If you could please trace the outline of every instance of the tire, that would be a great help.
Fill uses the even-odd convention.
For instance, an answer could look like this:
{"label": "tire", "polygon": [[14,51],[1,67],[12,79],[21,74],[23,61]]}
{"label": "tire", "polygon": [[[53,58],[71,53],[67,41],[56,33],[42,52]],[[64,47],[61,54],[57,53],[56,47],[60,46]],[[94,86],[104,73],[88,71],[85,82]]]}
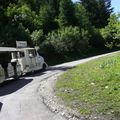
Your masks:
{"label": "tire", "polygon": [[19,80],[20,76],[16,75],[14,77],[15,82],[17,80]]}
{"label": "tire", "polygon": [[43,64],[42,71],[45,71],[46,69],[46,64]]}

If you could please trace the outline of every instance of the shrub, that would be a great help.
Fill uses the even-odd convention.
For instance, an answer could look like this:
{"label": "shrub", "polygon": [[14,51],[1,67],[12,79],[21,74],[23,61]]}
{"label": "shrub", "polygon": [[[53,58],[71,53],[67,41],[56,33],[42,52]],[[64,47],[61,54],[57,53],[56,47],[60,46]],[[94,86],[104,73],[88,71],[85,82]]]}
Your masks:
{"label": "shrub", "polygon": [[46,40],[45,41],[42,45],[42,47],[44,50],[49,48],[49,51],[54,51],[54,53],[64,54],[68,53],[73,52],[81,53],[82,51],[86,50],[87,46],[88,48],[88,44],[89,36],[88,31],[87,31],[83,29],[79,29],[78,27],[74,27],[70,26],[71,27],[66,27],[50,33],[46,36]]}
{"label": "shrub", "polygon": [[31,39],[33,43],[33,44],[38,46],[43,39],[43,31],[41,30],[37,30],[33,31],[31,35]]}
{"label": "shrub", "polygon": [[115,14],[111,15],[109,19],[108,18],[109,22],[108,24],[105,28],[101,29],[101,34],[103,37],[106,44],[106,47],[110,49],[117,48],[119,48],[120,46],[120,22],[118,18],[118,15],[117,17]]}
{"label": "shrub", "polygon": [[97,48],[101,49],[105,48],[105,42],[102,35],[101,36],[100,30],[94,27],[91,27],[89,31],[90,31],[90,35],[91,35],[89,43],[90,43],[90,44],[93,48]]}

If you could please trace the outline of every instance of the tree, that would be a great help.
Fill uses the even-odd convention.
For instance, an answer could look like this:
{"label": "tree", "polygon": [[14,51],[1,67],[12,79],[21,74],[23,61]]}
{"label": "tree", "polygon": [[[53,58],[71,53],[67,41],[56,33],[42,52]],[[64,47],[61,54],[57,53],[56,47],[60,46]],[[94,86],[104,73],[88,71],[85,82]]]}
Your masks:
{"label": "tree", "polygon": [[91,24],[89,20],[89,18],[86,10],[82,4],[80,3],[75,3],[75,14],[77,26],[79,26],[81,28],[88,29],[88,28]]}
{"label": "tree", "polygon": [[105,41],[106,45],[106,47],[110,48],[111,49],[115,48],[120,47],[120,22],[118,18],[119,17],[114,14],[112,14],[108,20],[109,22],[107,26],[105,28],[101,29],[101,33]]}
{"label": "tree", "polygon": [[19,25],[11,23],[10,21],[8,24],[4,26],[4,29],[0,28],[0,46],[10,46],[8,47],[14,46],[15,48],[16,44],[16,41],[27,41],[30,46],[32,46],[32,43],[30,38],[29,31],[26,29],[25,28],[22,24],[19,23]]}
{"label": "tree", "polygon": [[18,2],[18,0],[0,0],[0,6],[3,6],[5,9],[11,2],[11,4],[15,3],[14,4]]}
{"label": "tree", "polygon": [[93,26],[91,28],[90,26],[89,33],[91,36],[90,35],[90,39],[89,43],[91,47],[96,49],[103,50],[105,49],[105,42],[101,34],[100,29],[96,28]]}
{"label": "tree", "polygon": [[57,25],[54,19],[55,19],[54,15],[54,11],[49,4],[47,5],[45,5],[41,7],[38,18],[39,25],[41,26],[41,30],[42,28],[45,35],[46,34],[51,31],[57,28]]}
{"label": "tree", "polygon": [[[26,36],[26,40],[31,39],[29,40],[30,42],[32,38],[34,44],[36,44],[35,40],[40,38],[37,37],[41,34],[40,30],[42,30],[44,34],[46,34],[52,30],[56,29],[57,28],[57,24],[54,20],[55,18],[55,14],[59,14],[54,12],[56,11],[51,7],[55,4],[59,4],[54,2],[56,2],[60,0],[54,1],[56,0],[44,0],[46,1],[40,0],[42,1],[36,0],[31,0],[31,2],[28,0],[10,0],[5,2],[2,0],[0,2],[0,16],[1,20],[0,23],[0,27],[1,45],[10,45],[15,46],[15,41],[19,39],[15,39],[17,38],[12,36],[19,34],[21,34],[17,36],[19,36],[20,40],[25,40],[25,38],[23,38],[23,36],[25,37]],[[26,34],[26,30],[29,31],[27,37]],[[8,40],[8,35],[11,40]],[[49,4],[47,4],[47,1],[49,1]],[[19,28],[19,25],[23,26]],[[38,41],[40,40],[36,40],[38,45]],[[13,39],[14,43],[10,41],[12,41]],[[3,36],[6,35],[6,37]],[[57,7],[56,9],[58,9]],[[16,28],[16,32],[15,30]],[[21,33],[22,31],[22,35]]]}
{"label": "tree", "polygon": [[69,25],[75,26],[76,22],[75,17],[75,12],[74,5],[71,0],[60,0],[60,4],[59,9],[60,13],[57,20],[59,24],[60,27],[67,26],[71,26]]}
{"label": "tree", "polygon": [[54,53],[58,53],[64,55],[66,55],[66,53],[72,53],[79,54],[86,50],[88,46],[88,44],[89,36],[88,31],[87,31],[83,29],[80,30],[79,27],[74,27],[70,26],[68,27],[62,28],[52,32],[47,35],[46,38],[45,42],[43,44],[43,50],[44,48],[47,52],[54,51]]}
{"label": "tree", "polygon": [[31,32],[35,29],[35,25],[34,21],[36,20],[33,20],[37,18],[36,17],[35,12],[31,10],[29,6],[27,4],[19,5],[13,4],[9,4],[9,5],[6,9],[6,16],[9,17],[9,20],[15,23],[22,23],[24,27],[29,29]]}
{"label": "tree", "polygon": [[43,31],[41,30],[36,31],[38,30],[36,30],[32,32],[34,33],[31,34],[31,39],[34,45],[34,46],[38,46],[42,43],[43,39]]}
{"label": "tree", "polygon": [[110,17],[110,13],[111,14],[113,9],[111,7],[111,0],[81,0],[82,5],[85,7],[89,15],[90,20],[93,26],[94,25],[96,28],[100,28],[105,27],[108,23],[108,18]]}
{"label": "tree", "polygon": [[20,6],[16,4],[9,1],[10,3],[7,5],[3,7],[5,8],[1,7],[2,8],[4,8],[1,11],[2,15],[1,13],[0,29],[0,45],[3,46],[14,46],[15,48],[15,44],[17,40],[19,40],[28,41],[29,45],[33,45],[32,44],[30,37],[30,30],[34,29],[33,28],[33,23],[32,25],[33,19],[31,19],[32,15],[31,16],[31,11],[27,5],[25,4],[21,6],[20,4]]}
{"label": "tree", "polygon": [[57,16],[59,13],[59,4],[60,0],[36,0],[39,1],[40,5],[40,7],[46,5],[50,5],[51,7],[54,11],[54,15],[52,16]]}

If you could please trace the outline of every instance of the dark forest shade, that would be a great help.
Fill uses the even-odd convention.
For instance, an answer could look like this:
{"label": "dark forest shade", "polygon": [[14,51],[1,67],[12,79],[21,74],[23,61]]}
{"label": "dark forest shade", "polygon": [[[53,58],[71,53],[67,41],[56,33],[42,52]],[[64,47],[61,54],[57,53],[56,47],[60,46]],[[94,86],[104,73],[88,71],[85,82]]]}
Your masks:
{"label": "dark forest shade", "polygon": [[82,5],[85,7],[88,13],[90,20],[92,24],[93,25],[98,28],[102,28],[106,26],[108,23],[108,17],[109,19],[111,12],[112,14],[113,9],[111,7],[111,0],[81,0]]}

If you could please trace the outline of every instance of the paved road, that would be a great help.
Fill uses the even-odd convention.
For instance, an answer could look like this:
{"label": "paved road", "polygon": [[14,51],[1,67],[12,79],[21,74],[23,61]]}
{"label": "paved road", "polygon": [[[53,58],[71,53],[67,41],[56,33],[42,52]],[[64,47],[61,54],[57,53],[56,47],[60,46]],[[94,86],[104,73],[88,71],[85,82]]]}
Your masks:
{"label": "paved road", "polygon": [[95,59],[105,55],[100,55],[102,56],[98,56],[81,60],[71,62],[51,67],[50,66],[46,72],[38,73],[35,74],[28,77],[22,77],[20,80],[16,81],[8,81],[1,85],[0,90],[0,120],[66,120],[64,117],[56,113],[54,113],[47,108],[43,102],[42,98],[39,94],[38,90],[40,86],[42,81],[53,76],[54,75],[65,71],[69,68],[73,67],[79,64],[90,60]]}

